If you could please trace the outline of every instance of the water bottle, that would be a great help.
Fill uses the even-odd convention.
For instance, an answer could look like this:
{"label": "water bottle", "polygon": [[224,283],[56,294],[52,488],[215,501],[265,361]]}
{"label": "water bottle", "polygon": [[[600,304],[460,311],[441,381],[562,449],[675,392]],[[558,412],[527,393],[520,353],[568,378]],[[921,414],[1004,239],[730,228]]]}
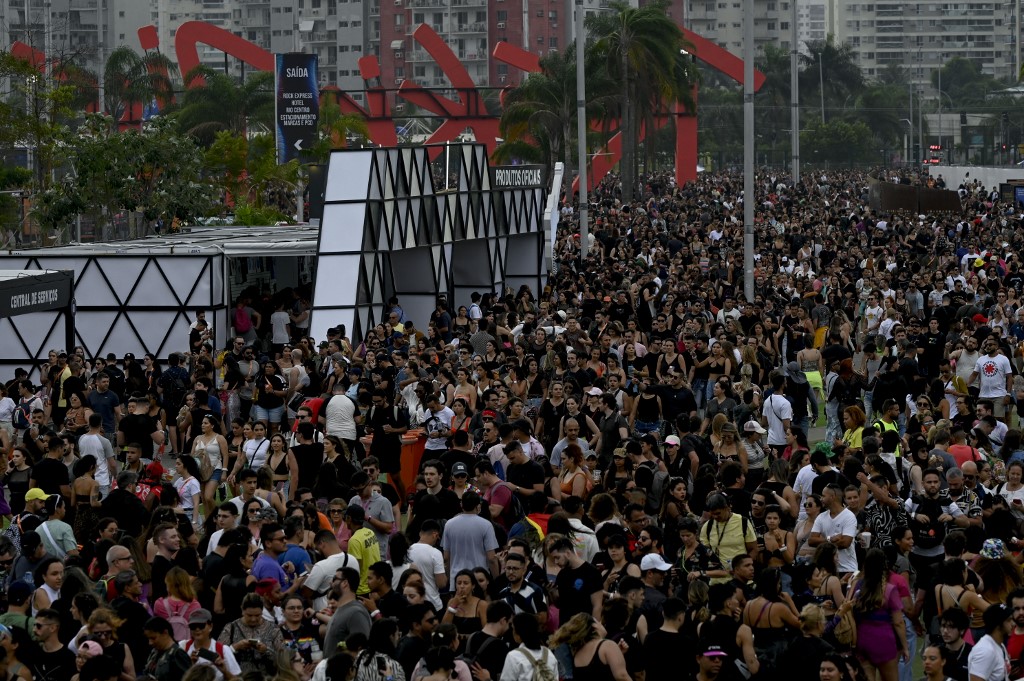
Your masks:
{"label": "water bottle", "polygon": [[318,643],[314,640],[311,644],[311,659],[312,663],[316,663],[320,662],[323,658],[323,654],[321,649]]}

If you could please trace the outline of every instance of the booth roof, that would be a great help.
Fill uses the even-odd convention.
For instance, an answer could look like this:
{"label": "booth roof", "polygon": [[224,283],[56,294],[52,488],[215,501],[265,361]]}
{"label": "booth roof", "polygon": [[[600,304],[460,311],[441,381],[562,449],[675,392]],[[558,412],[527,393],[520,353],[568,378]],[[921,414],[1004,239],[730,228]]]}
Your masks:
{"label": "booth roof", "polygon": [[316,225],[293,225],[274,227],[198,227],[176,233],[147,237],[129,241],[71,244],[63,246],[32,249],[13,249],[6,254],[30,254],[36,257],[61,257],[111,255],[142,255],[151,254],[206,255],[223,254],[230,257],[294,256],[316,255],[319,229]]}

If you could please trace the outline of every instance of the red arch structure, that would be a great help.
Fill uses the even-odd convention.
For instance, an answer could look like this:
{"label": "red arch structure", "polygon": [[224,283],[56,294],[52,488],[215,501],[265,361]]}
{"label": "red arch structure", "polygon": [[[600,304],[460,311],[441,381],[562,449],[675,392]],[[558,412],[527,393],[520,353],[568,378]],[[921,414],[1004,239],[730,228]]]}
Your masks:
{"label": "red arch structure", "polygon": [[[458,98],[453,100],[426,89],[408,79],[399,87],[398,96],[443,118],[445,122],[428,138],[428,143],[451,141],[468,128],[472,130],[477,141],[485,145],[489,154],[496,150],[498,134],[498,118],[488,113],[476,85],[457,56],[430,26],[423,24],[416,28],[412,36],[435,60],[447,77]],[[181,73],[187,73],[200,64],[198,44],[208,45],[242,61],[255,70],[274,71],[274,55],[255,44],[219,27],[204,22],[190,21],[181,25],[175,33],[175,47]],[[380,84],[380,66],[375,56],[364,56],[358,62],[360,73],[366,83],[367,104],[365,108],[333,85],[323,89],[322,96],[335,97],[343,111],[365,115],[372,141],[383,146],[397,145],[397,135],[386,91]],[[697,113],[676,104],[671,112],[656,118],[657,127],[665,126],[673,115],[676,119],[676,179],[679,185],[696,178],[697,152]],[[743,83],[743,61],[733,54],[687,29],[681,29],[695,58],[715,68],[736,82]],[[539,57],[505,42],[499,42],[492,51],[493,58],[528,73],[540,71]],[[589,176],[594,183],[611,170],[621,157],[621,132],[612,137],[605,148],[594,155]],[[145,50],[160,48],[156,28],[148,24],[138,29],[140,43]],[[15,53],[37,64],[42,63],[44,55],[23,45],[15,44]],[[755,70],[755,92],[763,86],[765,75]],[[436,156],[442,149],[436,148],[431,151]],[[692,99],[696,102],[696,88]]]}

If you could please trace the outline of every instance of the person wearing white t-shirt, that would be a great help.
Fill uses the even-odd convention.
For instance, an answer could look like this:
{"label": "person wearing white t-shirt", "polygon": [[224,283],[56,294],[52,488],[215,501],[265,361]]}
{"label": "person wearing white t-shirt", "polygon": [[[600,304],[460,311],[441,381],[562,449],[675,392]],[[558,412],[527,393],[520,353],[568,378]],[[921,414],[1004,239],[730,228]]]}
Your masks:
{"label": "person wearing white t-shirt", "polygon": [[448,578],[445,570],[443,553],[435,547],[440,537],[440,526],[436,520],[430,519],[423,522],[420,531],[420,537],[418,542],[410,546],[407,555],[409,562],[417,567],[423,578],[426,600],[432,604],[436,610],[440,611],[443,606],[438,592],[448,587]]}
{"label": "person wearing white t-shirt", "polygon": [[1004,604],[998,603],[990,606],[983,614],[983,620],[986,633],[975,645],[968,657],[968,671],[969,681],[1009,681],[1010,659],[1005,645],[1014,627],[1011,609]]}
{"label": "person wearing white t-shirt", "polygon": [[[209,665],[215,670],[214,681],[221,681],[226,678],[234,679],[240,676],[242,671],[234,655],[234,651],[230,645],[215,641],[212,637],[212,613],[208,610],[200,608],[192,613],[188,619],[189,632],[192,638],[178,642],[179,647],[191,657],[194,665]],[[199,654],[200,651],[207,651],[213,654],[213,661]]]}
{"label": "person wearing white t-shirt", "polygon": [[306,579],[301,588],[303,596],[312,601],[313,608],[318,611],[322,610],[328,606],[327,595],[330,590],[337,571],[349,567],[359,572],[360,568],[358,560],[342,550],[333,531],[329,530],[319,530],[314,537],[314,549],[325,557],[313,564]]}
{"label": "person wearing white t-shirt", "polygon": [[855,515],[845,507],[843,490],[837,484],[828,484],[822,494],[822,510],[815,522],[808,540],[809,546],[817,546],[826,542],[834,544],[838,548],[837,555],[838,571],[841,575],[856,572],[858,568],[856,553],[853,542],[857,532],[857,520]]}
{"label": "person wearing white t-shirt", "polygon": [[990,336],[983,341],[983,349],[984,353],[975,364],[975,368],[967,382],[970,386],[976,378],[980,381],[980,387],[979,398],[992,400],[994,416],[998,419],[1006,419],[1006,406],[1009,404],[1013,381],[1012,370],[1009,360],[999,352],[999,344],[995,338]]}
{"label": "person wearing white t-shirt", "polygon": [[771,379],[773,393],[765,399],[762,409],[762,415],[766,418],[767,432],[767,442],[769,447],[779,447],[780,451],[787,446],[787,436],[790,431],[791,422],[793,417],[793,410],[789,400],[785,398],[784,393],[786,378],[780,375],[773,375]]}
{"label": "person wearing white t-shirt", "polygon": [[863,317],[865,325],[865,332],[868,334],[877,334],[883,316],[884,310],[879,304],[878,295],[875,293],[869,293],[867,300],[867,304],[864,310]]}

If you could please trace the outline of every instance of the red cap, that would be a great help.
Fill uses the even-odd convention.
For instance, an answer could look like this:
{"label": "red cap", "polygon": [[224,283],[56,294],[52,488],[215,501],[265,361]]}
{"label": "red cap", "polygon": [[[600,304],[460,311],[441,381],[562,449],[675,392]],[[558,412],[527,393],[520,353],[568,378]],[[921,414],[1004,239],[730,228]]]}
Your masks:
{"label": "red cap", "polygon": [[482,418],[490,418],[494,419],[497,415],[495,411],[488,409],[487,409],[482,412]]}

